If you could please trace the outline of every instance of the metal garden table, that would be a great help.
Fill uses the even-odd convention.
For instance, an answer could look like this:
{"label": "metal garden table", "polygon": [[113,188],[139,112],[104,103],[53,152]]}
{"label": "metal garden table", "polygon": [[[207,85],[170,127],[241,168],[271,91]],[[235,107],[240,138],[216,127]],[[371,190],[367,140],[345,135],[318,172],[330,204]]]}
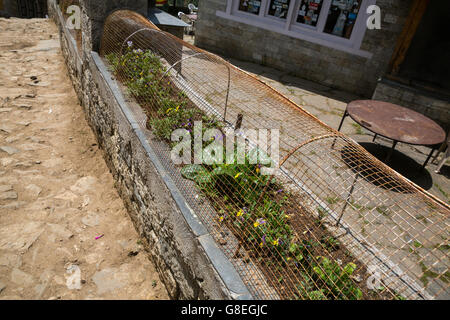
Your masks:
{"label": "metal garden table", "polygon": [[356,100],[348,104],[338,129],[339,132],[346,117],[349,116],[357,123],[375,134],[373,141],[379,135],[394,141],[385,161],[389,161],[398,142],[414,145],[428,146],[432,149],[422,167],[425,168],[435,149],[445,141],[446,135],[444,130],[435,122],[422,114],[401,106],[386,102],[371,100]]}

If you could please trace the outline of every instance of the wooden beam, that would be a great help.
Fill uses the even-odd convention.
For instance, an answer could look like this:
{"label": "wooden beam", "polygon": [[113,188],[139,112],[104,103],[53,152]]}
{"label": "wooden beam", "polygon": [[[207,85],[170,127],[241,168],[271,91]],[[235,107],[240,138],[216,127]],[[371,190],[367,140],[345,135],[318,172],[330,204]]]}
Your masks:
{"label": "wooden beam", "polygon": [[409,48],[419,25],[428,5],[430,0],[414,0],[410,12],[408,16],[404,27],[399,37],[398,41],[389,65],[389,72],[391,75],[395,75],[399,73],[400,66],[404,60],[407,52]]}

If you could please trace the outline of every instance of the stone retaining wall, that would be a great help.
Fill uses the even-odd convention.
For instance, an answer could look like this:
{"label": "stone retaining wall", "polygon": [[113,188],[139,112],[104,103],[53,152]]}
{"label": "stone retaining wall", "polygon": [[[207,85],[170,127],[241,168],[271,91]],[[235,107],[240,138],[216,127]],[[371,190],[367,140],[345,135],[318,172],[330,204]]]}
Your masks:
{"label": "stone retaining wall", "polygon": [[[96,136],[100,146],[103,150],[105,159],[115,179],[117,188],[139,233],[145,240],[150,255],[171,298],[176,299],[252,299],[251,295],[231,263],[217,246],[213,239],[199,219],[195,215],[165,170],[133,115],[118,86],[97,53],[90,50],[98,47],[100,22],[99,17],[105,18],[112,9],[131,8],[141,5],[143,1],[108,1],[108,7],[93,8],[90,1],[81,0],[83,47],[79,54],[76,42],[66,27],[63,18],[55,0],[49,0],[49,13],[59,27],[62,51],[67,63],[67,68],[81,103],[85,110],[86,117]],[[94,20],[89,16],[97,9]]]}

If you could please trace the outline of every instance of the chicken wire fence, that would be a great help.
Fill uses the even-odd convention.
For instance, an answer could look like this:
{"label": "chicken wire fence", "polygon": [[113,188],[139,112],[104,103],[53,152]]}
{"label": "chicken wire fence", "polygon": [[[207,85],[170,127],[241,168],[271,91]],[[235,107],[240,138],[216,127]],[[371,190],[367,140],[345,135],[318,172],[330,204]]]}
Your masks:
{"label": "chicken wire fence", "polygon": [[[145,18],[131,11],[121,10],[111,14],[105,22],[100,53],[129,101],[135,117],[164,166],[192,208],[237,270],[254,297],[258,299],[432,299],[449,297],[448,222],[449,206],[421,189],[376,159],[351,139],[329,127],[275,90],[219,57],[189,44],[168,33],[161,31]],[[196,148],[195,140],[203,143],[200,162],[187,149]],[[181,145],[187,148],[175,152],[184,159],[182,163],[172,161],[175,148]],[[246,151],[243,159],[236,150],[243,146]],[[269,175],[262,172],[271,166],[277,168]],[[180,128],[181,135],[174,141],[173,132]],[[280,155],[271,152],[276,144]]]}

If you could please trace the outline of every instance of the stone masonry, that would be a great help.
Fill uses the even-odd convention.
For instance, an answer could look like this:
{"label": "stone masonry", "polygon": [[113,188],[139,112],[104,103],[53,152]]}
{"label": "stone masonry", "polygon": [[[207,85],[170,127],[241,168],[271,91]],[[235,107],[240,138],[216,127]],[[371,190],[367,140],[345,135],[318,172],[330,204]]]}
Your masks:
{"label": "stone masonry", "polygon": [[217,16],[216,11],[226,11],[226,0],[199,0],[199,19],[196,25],[196,35],[195,44],[199,47],[240,60],[259,63],[285,71],[297,76],[335,88],[344,90],[370,98],[377,84],[377,79],[384,74],[409,11],[412,0],[403,1],[389,0],[379,0],[375,3],[381,8],[382,20],[381,30],[367,30],[360,48],[373,54],[370,59],[359,56],[266,30],[250,25],[228,20]]}
{"label": "stone masonry", "polygon": [[49,0],[49,9],[51,17],[56,21],[60,31],[62,49],[74,87],[85,110],[86,117],[95,134],[101,148],[104,152],[104,157],[114,177],[119,192],[138,232],[146,241],[146,247],[168,291],[169,296],[174,299],[228,299],[251,298],[236,272],[215,245],[210,235],[205,232],[205,228],[190,215],[189,209],[171,186],[166,174],[161,173],[161,167],[143,133],[133,121],[125,101],[112,81],[111,77],[97,53],[91,51],[99,46],[102,22],[112,10],[125,8],[138,10],[143,1],[108,1],[108,8],[88,1],[80,1],[82,12],[83,51],[78,55],[76,43],[64,25],[63,19],[55,0]]}

